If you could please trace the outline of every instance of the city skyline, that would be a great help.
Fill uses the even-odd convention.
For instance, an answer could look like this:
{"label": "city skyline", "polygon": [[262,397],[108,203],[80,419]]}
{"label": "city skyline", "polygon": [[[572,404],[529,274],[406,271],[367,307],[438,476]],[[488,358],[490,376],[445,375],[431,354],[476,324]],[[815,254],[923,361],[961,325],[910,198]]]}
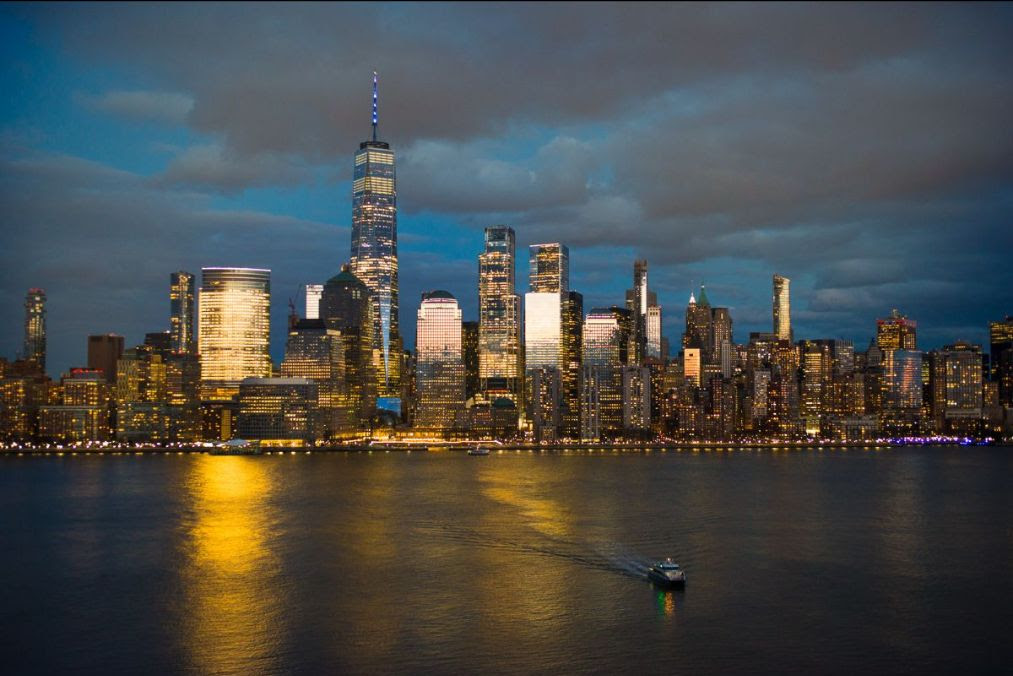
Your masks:
{"label": "city skyline", "polygon": [[[85,336],[116,332],[131,346],[164,324],[164,272],[216,266],[264,267],[272,270],[271,358],[282,360],[288,299],[301,300],[299,285],[328,280],[347,258],[352,208],[351,154],[370,130],[366,107],[373,70],[385,80],[384,130],[398,154],[401,306],[404,345],[414,346],[414,316],[423,291],[446,289],[459,299],[465,320],[477,319],[476,257],[486,227],[503,223],[516,231],[519,252],[533,243],[560,241],[574,252],[570,286],[585,295],[584,308],[621,306],[632,260],[647,258],[668,338],[679,336],[685,298],[703,282],[714,303],[731,308],[738,336],[770,329],[769,278],[773,272],[792,279],[792,325],[796,338],[844,338],[864,347],[875,334],[869,325],[895,308],[918,321],[922,346],[939,347],[961,339],[984,345],[988,321],[1005,315],[1010,272],[998,259],[1011,245],[1008,218],[1009,153],[999,125],[1013,98],[1000,66],[1010,47],[1000,37],[1010,22],[1008,9],[914,8],[915,29],[896,8],[876,17],[883,34],[860,37],[864,16],[856,8],[756,8],[718,20],[688,9],[664,9],[725,47],[727,61],[706,69],[707,44],[696,42],[673,74],[660,74],[666,58],[645,65],[638,77],[620,83],[607,72],[593,90],[599,105],[582,111],[564,91],[544,92],[514,78],[494,93],[491,62],[480,60],[465,74],[424,70],[402,58],[403,44],[422,49],[396,28],[366,65],[340,67],[325,79],[312,69],[296,83],[295,100],[304,104],[287,124],[255,116],[252,106],[224,109],[217,81],[184,63],[172,74],[159,67],[158,52],[192,21],[186,10],[175,14],[164,36],[154,29],[155,15],[141,7],[113,14],[96,7],[92,24],[71,8],[57,16],[43,7],[5,7],[0,23],[12,56],[3,77],[20,96],[2,109],[6,273],[0,281],[1,354],[19,353],[22,304],[27,287],[47,289],[48,371],[54,376],[85,363]],[[785,30],[821,31],[836,18],[849,43],[831,64],[806,51],[793,55],[776,50],[773,29],[746,31],[738,45],[727,42],[728,31],[750,13],[786,20]],[[742,84],[771,82],[740,55],[750,48],[765,48],[766,64],[786,69],[804,67],[795,87],[823,118],[796,119],[785,108],[791,96]],[[853,135],[864,134],[883,147],[868,157],[893,169],[898,180],[869,176],[876,188],[829,174],[806,175],[812,162],[825,161],[847,176],[861,157]],[[317,35],[311,19],[341,15],[342,9],[302,8],[284,36]],[[263,82],[270,90],[301,66],[284,44]],[[565,8],[528,8],[514,15],[522,27],[571,16]],[[648,159],[653,178],[631,172],[609,150],[630,147]],[[823,139],[810,151],[788,143],[771,124],[796,121],[802,139]],[[490,19],[447,11],[447,20],[480,36],[491,29]],[[740,168],[730,158],[760,140],[772,173],[749,160]],[[852,127],[831,113],[834,102],[847,95],[864,117]],[[564,29],[555,24],[525,38],[559,56],[550,38]],[[591,35],[615,15],[604,8],[581,14]],[[144,45],[105,34],[128,26],[152,38]],[[570,64],[545,82],[586,81],[585,73]],[[246,19],[237,16],[224,41],[235,48]],[[468,50],[420,54],[422,67]],[[389,7],[364,11],[358,27],[380,21]],[[525,261],[519,256],[515,288],[528,289]],[[328,64],[342,57],[330,47],[312,43]],[[657,193],[675,181],[677,201],[666,204]],[[338,33],[335,43],[352,46],[360,39],[355,31]],[[982,87],[965,92],[960,75],[974,74]],[[236,96],[263,100],[240,79]],[[956,17],[958,34],[947,38],[939,28]],[[731,206],[701,204],[715,190]],[[492,97],[500,108],[462,103]],[[954,95],[963,102],[960,111],[941,105]],[[26,72],[46,73],[45,91]],[[745,100],[757,104],[747,118],[738,106]],[[199,43],[212,57],[225,45]],[[632,53],[621,51],[618,65],[632,64]],[[874,107],[874,101],[890,101],[889,115]],[[704,154],[699,138],[717,139]],[[87,38],[86,24],[107,40]],[[896,135],[898,118],[911,130]],[[774,201],[777,215],[758,208]],[[434,93],[420,97],[420,81]],[[936,72],[945,55],[950,70]],[[273,7],[251,12],[272,17]],[[511,131],[495,130],[516,118]],[[615,39],[630,27],[620,21]]]}

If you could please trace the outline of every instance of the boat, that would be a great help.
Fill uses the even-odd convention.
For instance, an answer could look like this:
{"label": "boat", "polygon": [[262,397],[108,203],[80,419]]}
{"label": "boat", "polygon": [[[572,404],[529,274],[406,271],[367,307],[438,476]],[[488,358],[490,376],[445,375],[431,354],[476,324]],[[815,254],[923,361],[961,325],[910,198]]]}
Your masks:
{"label": "boat", "polygon": [[481,456],[486,456],[490,454],[489,448],[481,446],[476,446],[468,449],[468,455]]}
{"label": "boat", "polygon": [[232,440],[215,444],[208,453],[211,455],[260,455],[262,452],[259,440],[230,439]]}
{"label": "boat", "polygon": [[651,566],[648,571],[648,579],[659,585],[669,587],[684,586],[686,582],[686,576],[684,572],[677,563],[673,562],[671,558],[667,558],[663,561],[660,561]]}

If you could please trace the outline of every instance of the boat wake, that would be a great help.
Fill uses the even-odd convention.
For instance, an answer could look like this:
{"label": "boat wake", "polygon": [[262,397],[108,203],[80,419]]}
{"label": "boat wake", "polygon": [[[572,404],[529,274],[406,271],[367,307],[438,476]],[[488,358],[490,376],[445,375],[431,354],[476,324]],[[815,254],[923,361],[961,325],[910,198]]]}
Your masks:
{"label": "boat wake", "polygon": [[540,534],[530,541],[490,538],[486,533],[460,526],[443,524],[417,527],[418,532],[471,545],[520,553],[526,553],[566,560],[586,567],[620,574],[636,579],[646,580],[648,571],[653,562],[648,558],[630,553],[619,543],[597,542],[582,542]]}

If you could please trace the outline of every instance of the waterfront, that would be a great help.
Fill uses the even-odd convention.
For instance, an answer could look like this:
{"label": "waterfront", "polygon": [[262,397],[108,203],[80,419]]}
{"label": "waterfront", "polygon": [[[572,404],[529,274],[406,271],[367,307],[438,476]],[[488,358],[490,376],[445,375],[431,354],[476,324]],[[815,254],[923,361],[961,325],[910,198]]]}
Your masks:
{"label": "waterfront", "polygon": [[[1013,661],[1006,628],[1013,620],[1013,493],[1013,449],[996,447],[646,452],[509,452],[478,459],[459,453],[323,453],[254,457],[147,454],[104,456],[0,457],[0,508],[4,591],[0,645],[10,672],[374,672],[413,671],[710,673],[747,672],[999,672]],[[685,591],[661,592],[643,580],[644,564],[668,554],[685,566],[690,580]]]}

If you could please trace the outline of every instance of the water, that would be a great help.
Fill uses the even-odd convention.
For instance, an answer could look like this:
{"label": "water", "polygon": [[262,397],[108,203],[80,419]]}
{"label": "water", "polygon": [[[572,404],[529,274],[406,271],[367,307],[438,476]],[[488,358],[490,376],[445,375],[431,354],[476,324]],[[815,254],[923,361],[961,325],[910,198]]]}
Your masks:
{"label": "water", "polygon": [[[5,672],[202,673],[564,672],[703,673],[1003,672],[1013,663],[1009,629],[1013,622],[1013,448],[915,448],[890,450],[510,453],[475,458],[461,453],[347,453],[250,457],[154,455],[0,458],[0,662]],[[645,580],[646,565],[670,555],[689,573],[685,591],[663,592]]]}

